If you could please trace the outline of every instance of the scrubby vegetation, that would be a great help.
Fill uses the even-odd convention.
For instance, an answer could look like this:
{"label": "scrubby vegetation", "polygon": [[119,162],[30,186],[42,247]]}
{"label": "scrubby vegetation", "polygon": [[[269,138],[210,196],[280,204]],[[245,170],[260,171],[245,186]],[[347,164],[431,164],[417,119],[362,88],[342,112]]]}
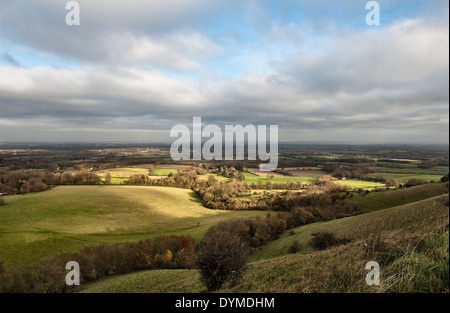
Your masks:
{"label": "scrubby vegetation", "polygon": [[195,264],[195,254],[197,243],[193,238],[182,236],[172,237],[160,237],[132,243],[123,243],[112,245],[105,245],[86,247],[78,253],[70,254],[63,254],[54,258],[47,258],[38,265],[15,271],[2,272],[0,262],[0,292],[12,293],[37,292],[49,293],[75,291],[77,286],[71,287],[67,286],[65,280],[66,273],[64,264],[75,259],[79,264],[82,284],[118,274],[123,274],[146,269],[183,268],[192,268]]}
{"label": "scrubby vegetation", "polygon": [[344,238],[338,238],[334,233],[327,231],[319,231],[321,232],[313,233],[312,235],[311,246],[315,249],[320,250],[324,250],[328,248],[348,243],[351,240]]}

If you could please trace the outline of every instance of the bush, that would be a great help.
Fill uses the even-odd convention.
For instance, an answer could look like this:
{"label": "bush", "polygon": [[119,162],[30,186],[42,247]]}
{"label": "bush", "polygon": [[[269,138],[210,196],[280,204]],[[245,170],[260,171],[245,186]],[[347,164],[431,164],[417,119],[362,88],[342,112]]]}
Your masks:
{"label": "bush", "polygon": [[410,187],[415,186],[422,185],[427,183],[428,182],[422,179],[417,178],[413,178],[408,180],[407,180],[404,185],[406,187]]}
{"label": "bush", "polygon": [[349,240],[344,238],[340,238],[336,237],[334,233],[329,232],[325,231],[320,231],[322,232],[313,233],[312,236],[311,245],[314,249],[321,250],[327,249],[327,248],[347,243]]}
{"label": "bush", "polygon": [[204,239],[199,246],[197,262],[201,273],[201,280],[205,285],[209,291],[219,290],[226,282],[236,283],[242,276],[245,270],[249,249],[247,245],[236,235],[231,232],[218,230],[216,231],[208,231]]}
{"label": "bush", "polygon": [[301,251],[301,245],[298,240],[295,240],[291,245],[288,250],[289,253],[294,254],[300,251]]}

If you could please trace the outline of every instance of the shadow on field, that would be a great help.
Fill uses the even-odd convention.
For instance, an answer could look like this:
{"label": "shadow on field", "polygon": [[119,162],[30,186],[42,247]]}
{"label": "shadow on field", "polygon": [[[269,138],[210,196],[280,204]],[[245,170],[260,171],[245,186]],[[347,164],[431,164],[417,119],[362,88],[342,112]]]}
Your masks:
{"label": "shadow on field", "polygon": [[201,204],[203,206],[201,199],[194,191],[190,191],[192,192],[189,192],[189,200],[195,203]]}

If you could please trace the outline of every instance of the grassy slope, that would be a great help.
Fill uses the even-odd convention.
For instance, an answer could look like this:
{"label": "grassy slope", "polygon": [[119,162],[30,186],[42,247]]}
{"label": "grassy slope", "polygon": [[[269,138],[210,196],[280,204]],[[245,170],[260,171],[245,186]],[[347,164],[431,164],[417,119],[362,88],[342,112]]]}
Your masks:
{"label": "grassy slope", "polygon": [[[432,258],[428,254],[423,265],[412,272],[401,273],[408,268],[413,268],[417,259],[418,250],[412,244],[416,238],[427,237],[430,233],[443,229],[449,222],[449,208],[442,204],[449,195],[440,196],[389,209],[338,220],[308,225],[294,230],[295,234],[291,236],[287,234],[266,246],[252,257],[253,261],[243,283],[229,290],[236,292],[355,292],[374,292],[396,290],[404,276],[414,277],[424,270],[429,270],[428,265],[434,266]],[[370,238],[380,237],[389,244],[393,250],[398,249],[398,260],[392,264],[382,264],[382,281],[380,287],[369,287],[364,282],[365,273],[364,264],[374,259],[364,254],[364,243],[370,243]],[[344,246],[337,247],[322,251],[313,251],[308,244],[311,239],[311,234],[322,230],[330,231],[341,237],[350,238],[352,242]],[[430,254],[441,254],[435,258],[445,259],[445,253],[448,261],[448,227],[446,232],[441,232],[436,236],[441,242],[430,248]],[[303,248],[301,252],[296,254],[288,254],[288,248],[297,239]],[[405,283],[401,282],[403,287],[396,291],[406,292]],[[405,267],[400,269],[397,265],[403,260]],[[434,284],[426,281],[422,283]]]}
{"label": "grassy slope", "polygon": [[7,205],[0,207],[0,260],[4,261],[6,266],[18,268],[35,263],[42,257],[55,255],[66,252],[77,252],[82,246],[129,241],[136,241],[160,235],[173,235],[188,234],[200,239],[209,226],[223,219],[259,216],[263,216],[267,213],[260,211],[217,211],[208,209],[202,206],[196,194],[190,190],[177,188],[133,186],[60,186],[44,192],[6,197]]}
{"label": "grassy slope", "polygon": [[349,200],[359,203],[364,210],[364,212],[369,212],[377,210],[384,209],[417,201],[440,195],[449,192],[448,185],[441,183],[430,183],[428,184],[400,189],[376,192],[372,192],[364,196],[356,195]]}
{"label": "grassy slope", "polygon": [[[441,231],[449,221],[448,207],[444,204],[448,199],[448,194],[435,197],[401,206],[343,219],[307,225],[294,229],[294,235],[284,234],[279,239],[268,244],[251,257],[248,269],[242,283],[232,288],[225,288],[220,292],[373,292],[392,291],[403,292],[407,291],[428,290],[430,284],[438,291],[448,289],[448,284],[441,284],[442,278],[430,280],[437,268],[447,266],[448,277],[448,225],[446,233]],[[198,283],[199,274],[196,270],[156,270],[115,277],[86,286],[83,292],[202,292],[206,290]],[[374,260],[372,256],[364,255],[364,243],[370,243],[370,238],[380,237],[384,243],[389,244],[397,254],[396,262],[384,263],[379,259],[381,266],[381,283],[379,287],[366,285],[364,278],[368,271],[364,269],[366,262]],[[338,236],[353,240],[348,244],[321,251],[313,251],[308,244],[311,239],[311,234],[323,230],[332,231]],[[302,249],[298,254],[288,254],[288,247],[296,240],[300,242]],[[411,245],[417,238],[425,238],[423,245]],[[428,235],[432,232],[440,232],[434,235]]]}
{"label": "grassy slope", "polygon": [[112,277],[96,282],[87,284],[81,291],[81,293],[196,293],[206,291],[200,281],[200,273],[196,270],[172,269],[170,270],[154,270],[138,272]]}

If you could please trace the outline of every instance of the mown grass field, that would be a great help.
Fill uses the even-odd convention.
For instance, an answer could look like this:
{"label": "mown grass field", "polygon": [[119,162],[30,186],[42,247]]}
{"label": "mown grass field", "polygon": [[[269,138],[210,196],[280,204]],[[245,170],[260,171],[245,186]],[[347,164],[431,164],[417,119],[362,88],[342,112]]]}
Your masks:
{"label": "mown grass field", "polygon": [[[219,292],[252,292],[422,292],[448,292],[448,253],[449,249],[448,230],[449,217],[448,202],[448,194],[388,209],[342,219],[305,225],[284,234],[277,240],[271,242],[252,255],[242,282],[233,287],[227,286]],[[206,288],[199,283],[199,272],[195,270],[156,270],[136,273],[106,279],[86,286],[82,292],[204,292]],[[319,231],[329,231],[341,238],[350,239],[350,243],[320,251],[313,250],[310,246],[311,235]],[[381,263],[381,286],[368,286],[365,282],[365,264],[374,258]],[[298,241],[301,247],[300,253],[292,254],[287,251],[294,241]],[[377,238],[383,252],[370,255],[365,252],[374,247]]]}
{"label": "mown grass field", "polygon": [[179,170],[175,169],[157,168],[153,170],[153,175],[160,176],[166,176],[170,174],[170,173],[175,174]]}
{"label": "mown grass field", "polygon": [[138,174],[148,175],[149,173],[149,169],[143,168],[134,168],[129,167],[125,168],[113,168],[94,172],[94,173],[103,178],[105,177],[107,173],[111,173],[110,174],[112,178],[118,178],[129,179],[129,177],[133,175]]}
{"label": "mown grass field", "polygon": [[204,175],[198,175],[198,179],[207,181],[210,175],[214,176],[217,181],[225,183],[231,181],[231,179],[223,176],[211,173],[208,173]]}
{"label": "mown grass field", "polygon": [[386,185],[382,183],[365,181],[357,180],[336,180],[338,181],[334,181],[334,183],[344,185],[350,188],[351,189],[363,189],[368,190],[378,188],[382,188],[386,186]]}
{"label": "mown grass field", "polygon": [[[125,178],[120,178],[112,177],[111,180],[111,184],[127,184],[129,181],[129,179]],[[106,180],[105,178],[101,178],[101,180],[104,184]]]}
{"label": "mown grass field", "polygon": [[[306,182],[313,183],[315,182],[319,179],[315,177],[301,177],[277,176],[272,179],[272,182],[277,183],[285,183],[291,181],[295,182],[300,181],[304,183],[308,183]],[[249,183],[254,183],[261,182],[263,183],[267,182],[267,177],[259,176],[252,173],[242,173],[245,177],[245,181]]]}
{"label": "mown grass field", "polygon": [[136,241],[162,235],[191,235],[199,240],[208,228],[221,220],[231,218],[244,218],[256,216],[264,216],[268,212],[258,211],[219,211],[208,209],[202,206],[196,194],[190,190],[177,188],[134,186],[60,186],[40,193],[4,197],[7,205],[0,207],[0,260],[4,261],[6,268],[18,268],[37,263],[41,257],[53,256],[67,252],[76,252],[82,247],[88,245],[110,244],[127,241]]}

